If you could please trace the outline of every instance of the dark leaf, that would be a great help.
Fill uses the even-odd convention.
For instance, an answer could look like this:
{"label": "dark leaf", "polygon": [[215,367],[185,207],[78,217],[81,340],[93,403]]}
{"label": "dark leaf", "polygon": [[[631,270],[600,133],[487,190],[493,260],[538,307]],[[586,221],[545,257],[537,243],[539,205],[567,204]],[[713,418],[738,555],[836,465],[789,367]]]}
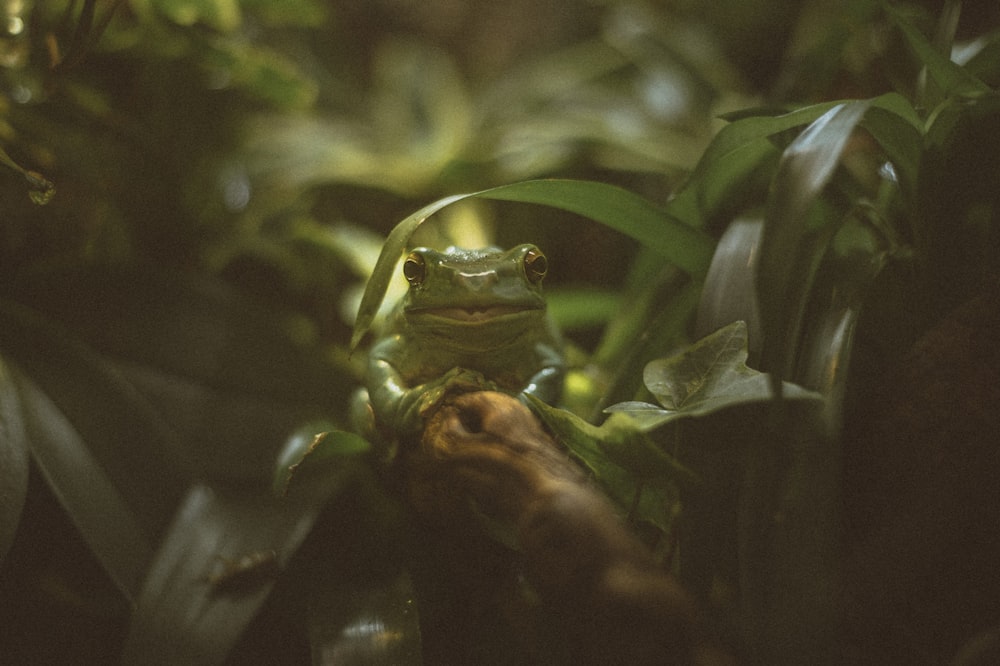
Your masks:
{"label": "dark leaf", "polygon": [[322,505],[315,500],[305,503],[276,501],[266,490],[223,488],[195,485],[188,492],[153,561],[141,591],[123,652],[123,664],[217,664],[223,661],[267,597],[283,569],[308,534]]}
{"label": "dark leaf", "polygon": [[138,596],[140,582],[152,555],[150,525],[141,523],[141,515],[136,513],[85,441],[56,405],[29,379],[20,375],[16,380],[22,403],[26,430],[35,462],[84,540],[110,577],[130,601]]}
{"label": "dark leaf", "polygon": [[4,559],[13,541],[21,516],[27,491],[28,479],[28,443],[20,405],[15,384],[8,369],[0,356],[0,500],[0,563]]}

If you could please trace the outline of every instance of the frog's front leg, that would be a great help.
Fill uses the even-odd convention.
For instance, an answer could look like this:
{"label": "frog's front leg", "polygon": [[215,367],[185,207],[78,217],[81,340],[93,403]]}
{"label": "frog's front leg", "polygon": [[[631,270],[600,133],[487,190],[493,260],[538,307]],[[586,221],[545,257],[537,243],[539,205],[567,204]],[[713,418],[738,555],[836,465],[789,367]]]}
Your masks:
{"label": "frog's front leg", "polygon": [[551,405],[555,405],[561,399],[565,377],[565,362],[560,349],[548,344],[540,344],[536,349],[542,367],[532,376],[522,392],[532,395]]}
{"label": "frog's front leg", "polygon": [[418,432],[422,429],[424,416],[443,399],[446,393],[453,390],[470,390],[486,388],[491,385],[479,373],[459,368],[453,368],[439,377],[414,386],[408,386],[395,366],[384,358],[373,358],[369,365],[368,384],[369,398],[377,423],[390,429],[398,435],[406,435]]}

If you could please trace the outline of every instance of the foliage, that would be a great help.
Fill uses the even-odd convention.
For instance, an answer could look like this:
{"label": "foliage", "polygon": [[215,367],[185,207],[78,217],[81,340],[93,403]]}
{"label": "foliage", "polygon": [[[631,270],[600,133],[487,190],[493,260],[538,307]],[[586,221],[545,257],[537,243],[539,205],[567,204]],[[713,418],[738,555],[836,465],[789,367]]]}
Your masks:
{"label": "foliage", "polygon": [[[854,0],[838,10],[751,1],[735,24],[727,0],[696,9],[683,2],[525,3],[469,3],[448,16],[444,2],[405,12],[400,3],[245,0],[67,0],[53,3],[0,3],[6,27],[0,41],[0,187],[5,197],[0,269],[0,555],[6,555],[0,594],[18,597],[1,618],[0,651],[22,661],[108,660],[108,650],[139,662],[182,655],[190,663],[214,663],[262,647],[283,661],[347,641],[337,630],[377,605],[411,647],[419,628],[394,603],[411,595],[392,534],[397,510],[368,474],[364,444],[341,432],[363,355],[352,352],[384,299],[394,264],[411,238],[440,242],[534,242],[545,249],[554,269],[548,296],[572,343],[565,411],[537,405],[544,419],[632,517],[649,525],[682,580],[705,595],[722,581],[738,591],[719,611],[737,627],[735,639],[763,662],[817,662],[829,646],[830,596],[837,575],[823,550],[837,517],[829,512],[840,423],[865,396],[865,383],[945,310],[1000,272],[1000,96],[1000,23],[993,14],[960,22],[954,1],[936,18],[916,6]],[[38,619],[67,610],[67,599],[113,598],[111,618],[80,602],[115,638],[59,648],[38,634]],[[87,579],[66,564],[53,570],[25,567],[38,540],[54,531],[102,573]],[[246,557],[308,581],[285,596],[270,575],[238,574],[236,590],[215,590],[213,571]],[[288,616],[319,598],[305,630],[244,632],[269,598],[268,618]],[[344,529],[329,539],[315,538],[331,511]],[[274,461],[292,500],[273,497]],[[712,522],[730,527],[723,539],[697,529]],[[815,549],[789,547],[808,527]],[[778,638],[793,616],[803,635]],[[38,509],[55,500],[60,523]],[[26,599],[39,611],[17,615]]]}

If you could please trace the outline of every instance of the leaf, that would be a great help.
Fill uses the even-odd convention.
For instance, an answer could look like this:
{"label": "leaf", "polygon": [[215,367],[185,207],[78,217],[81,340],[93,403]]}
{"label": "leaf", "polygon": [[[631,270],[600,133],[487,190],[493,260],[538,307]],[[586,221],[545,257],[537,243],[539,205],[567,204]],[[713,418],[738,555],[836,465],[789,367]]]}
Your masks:
{"label": "leaf", "polygon": [[314,424],[302,428],[291,437],[279,456],[274,482],[274,492],[279,496],[285,496],[307,485],[318,485],[325,488],[342,482],[345,476],[356,470],[357,460],[372,448],[369,442],[355,433],[337,430],[323,430],[323,425]]}
{"label": "leaf", "polygon": [[314,498],[308,502],[279,502],[264,491],[195,485],[188,491],[167,534],[157,552],[144,583],[123,650],[122,664],[177,664],[206,665],[222,663],[270,593],[275,581],[310,531],[325,498]]}
{"label": "leaf", "polygon": [[[681,418],[702,417],[733,406],[770,400],[773,396],[768,375],[747,367],[747,330],[745,322],[737,321],[700,340],[678,355],[649,362],[644,370],[644,383],[663,408],[640,402],[619,403],[605,411],[629,415],[641,430],[651,430]],[[787,382],[784,388],[788,399],[819,399],[819,395]]]}
{"label": "leaf", "polygon": [[0,562],[3,561],[14,539],[20,520],[28,487],[28,451],[27,438],[15,385],[2,357],[0,357],[0,499]]}
{"label": "leaf", "polygon": [[561,289],[546,291],[547,309],[562,331],[577,329],[606,324],[616,312],[620,298],[617,292],[606,289],[583,288],[577,289]]}
{"label": "leaf", "polygon": [[154,0],[155,7],[171,20],[182,26],[190,26],[200,23],[223,32],[229,32],[235,30],[240,26],[242,19],[238,0]]}
{"label": "leaf", "polygon": [[140,519],[77,431],[55,404],[29,379],[19,375],[16,380],[21,398],[26,430],[35,462],[86,543],[111,579],[131,602],[136,599],[143,574],[152,557],[151,536],[148,527],[141,526]]}
{"label": "leaf", "polygon": [[302,72],[296,63],[283,54],[257,45],[251,45],[243,42],[216,38],[210,42],[204,57],[205,65],[218,71],[217,76],[233,87],[237,87],[265,101],[285,109],[303,109],[314,103],[318,95],[318,85]]}
{"label": "leaf", "polygon": [[691,481],[696,476],[672,456],[665,452],[635,427],[631,419],[624,415],[613,415],[600,426],[590,424],[568,411],[551,406],[531,396],[527,396],[534,410],[570,453],[584,464],[618,504],[626,508],[632,507],[635,512],[633,518],[649,521],[668,534],[675,507],[677,483]]}
{"label": "leaf", "polygon": [[[92,350],[52,320],[15,303],[0,300],[0,348],[21,370],[18,376],[18,386],[25,411],[31,451],[66,510],[90,545],[103,544],[111,550],[94,553],[105,564],[121,557],[131,557],[129,548],[114,552],[132,539],[115,531],[120,527],[130,529],[136,526],[143,539],[150,539],[169,521],[172,502],[183,489],[187,472],[174,432],[130,383]],[[126,561],[121,571],[108,571],[112,578],[127,591],[134,591],[135,569]],[[136,547],[143,551],[142,539],[136,539]],[[135,515],[132,522],[123,517],[130,513]]]}
{"label": "leaf", "polygon": [[553,179],[526,181],[472,193],[449,196],[427,205],[403,220],[390,232],[365,291],[356,319],[350,347],[355,349],[372,324],[394,273],[395,265],[407,249],[411,235],[427,218],[449,205],[473,197],[540,204],[550,206],[583,215],[632,237],[697,278],[706,272],[715,243],[709,236],[672,218],[646,199],[618,187],[596,182]]}
{"label": "leaf", "polygon": [[486,198],[542,204],[573,212],[599,222],[636,240],[679,268],[697,277],[703,276],[707,269],[715,242],[707,235],[673,218],[662,209],[642,197],[616,186],[597,182],[552,179],[526,181],[482,191],[473,195]]}
{"label": "leaf", "polygon": [[806,298],[818,260],[836,229],[835,220],[819,215],[810,215],[813,204],[831,178],[849,139],[872,102],[866,99],[837,105],[815,121],[790,144],[783,154],[773,181],[771,194],[768,200],[757,274],[757,288],[764,334],[761,365],[774,374],[775,390],[780,391],[779,378],[790,373]]}
{"label": "leaf", "polygon": [[360,304],[350,344],[350,349],[355,350],[373,322],[395,270],[396,264],[408,248],[409,240],[413,233],[427,218],[448,205],[466,198],[472,195],[453,195],[434,202],[424,207],[407,217],[394,227],[387,237],[368,282]]}
{"label": "leaf", "polygon": [[754,176],[758,167],[776,154],[776,148],[768,137],[810,123],[836,104],[832,102],[807,107],[778,115],[761,115],[739,118],[719,131],[699,160],[687,183],[665,207],[668,212],[689,225],[696,227],[704,226],[733,195],[739,196],[740,184]]}
{"label": "leaf", "polygon": [[903,34],[910,48],[927,69],[928,74],[938,85],[945,96],[964,95],[989,92],[990,88],[982,81],[938,51],[930,41],[909,21],[901,10],[887,6],[890,17]]}

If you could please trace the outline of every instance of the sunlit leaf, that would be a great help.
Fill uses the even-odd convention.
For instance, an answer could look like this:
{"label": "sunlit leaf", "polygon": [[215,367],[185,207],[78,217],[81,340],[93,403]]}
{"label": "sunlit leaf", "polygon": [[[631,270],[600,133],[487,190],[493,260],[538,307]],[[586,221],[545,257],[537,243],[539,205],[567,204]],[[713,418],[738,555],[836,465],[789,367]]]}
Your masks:
{"label": "sunlit leaf", "polygon": [[[640,402],[627,402],[612,406],[606,411],[625,414],[633,418],[642,430],[652,430],[679,418],[700,417],[738,405],[771,400],[773,396],[768,375],[747,367],[747,330],[745,322],[737,321],[698,341],[678,355],[649,362],[644,370],[644,383],[663,408]],[[818,395],[786,382],[784,389],[786,399],[819,399]]]}
{"label": "sunlit leaf", "polygon": [[240,0],[240,5],[248,12],[252,12],[253,16],[270,27],[285,26],[320,27],[330,14],[331,9],[329,5],[321,0],[283,0],[279,3],[272,0]]}
{"label": "sunlit leaf", "polygon": [[620,296],[615,291],[592,289],[577,289],[571,290],[559,289],[547,292],[546,298],[548,311],[563,331],[605,324],[619,306]]}
{"label": "sunlit leaf", "polygon": [[[813,214],[812,206],[832,176],[850,137],[870,106],[871,101],[856,101],[835,106],[814,122],[791,143],[782,155],[767,204],[757,279],[758,296],[764,332],[762,365],[778,378],[790,371],[790,363],[794,355],[805,299],[820,256],[836,229],[835,223],[821,214]],[[775,390],[780,390],[780,383],[775,383]]]}
{"label": "sunlit leaf", "polygon": [[189,26],[199,23],[224,32],[232,31],[239,27],[242,19],[238,0],[153,0],[154,6],[168,18],[178,24],[184,26]]}

